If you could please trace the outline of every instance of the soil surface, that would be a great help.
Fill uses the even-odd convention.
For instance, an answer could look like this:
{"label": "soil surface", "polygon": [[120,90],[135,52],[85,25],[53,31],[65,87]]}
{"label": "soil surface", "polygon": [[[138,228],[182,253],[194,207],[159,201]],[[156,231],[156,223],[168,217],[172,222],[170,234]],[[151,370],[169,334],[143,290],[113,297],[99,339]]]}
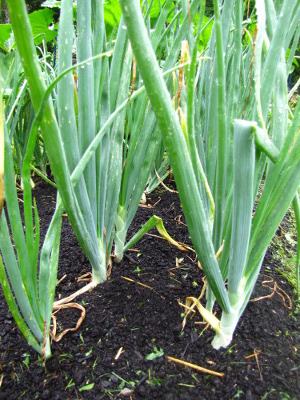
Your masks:
{"label": "soil surface", "polygon": [[[0,399],[120,399],[209,399],[300,399],[300,342],[299,331],[300,323],[293,305],[293,310],[288,309],[289,302],[284,293],[292,297],[292,288],[275,270],[280,260],[272,258],[272,248],[267,254],[252,299],[273,295],[248,304],[237,328],[229,348],[217,351],[212,348],[211,341],[214,335],[212,329],[206,329],[198,314],[188,321],[182,332],[183,308],[179,303],[184,303],[187,296],[199,297],[203,283],[203,273],[199,270],[193,251],[182,252],[162,238],[152,237],[158,233],[153,230],[136,244],[134,251],[129,251],[120,265],[113,265],[109,281],[77,299],[77,302],[85,307],[86,316],[79,329],[64,336],[60,342],[52,344],[53,356],[44,366],[40,358],[20,334],[8,310],[1,289],[0,294]],[[185,244],[191,244],[178,198],[175,193],[160,190],[150,195],[147,200],[148,207],[140,207],[130,230],[130,237],[153,214],[162,217],[167,230],[174,239]],[[85,284],[76,280],[82,275],[90,271],[89,263],[80,248],[66,218],[64,216],[58,279],[64,278],[57,286],[57,298],[68,296]],[[34,191],[41,220],[41,230],[46,231],[55,205],[55,193],[52,188],[40,182]],[[61,310],[56,316],[59,330],[74,327],[80,315],[79,310]],[[221,378],[207,372],[203,373],[168,360],[169,356],[224,374]],[[273,293],[274,284],[278,290]]]}

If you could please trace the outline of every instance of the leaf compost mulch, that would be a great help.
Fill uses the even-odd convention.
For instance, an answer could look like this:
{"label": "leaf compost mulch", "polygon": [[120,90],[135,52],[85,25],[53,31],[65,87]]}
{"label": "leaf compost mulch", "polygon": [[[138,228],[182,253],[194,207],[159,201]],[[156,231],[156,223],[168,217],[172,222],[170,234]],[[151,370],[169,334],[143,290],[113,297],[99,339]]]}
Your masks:
{"label": "leaf compost mulch", "polygon": [[[138,242],[133,250],[128,252],[120,264],[114,264],[108,281],[75,300],[86,309],[86,316],[78,331],[67,333],[58,343],[52,342],[53,357],[44,363],[21,335],[8,310],[2,291],[0,291],[0,399],[150,399],[181,400],[206,399],[300,399],[300,352],[299,321],[294,308],[290,311],[288,294],[292,299],[292,288],[276,270],[280,260],[272,258],[272,250],[268,251],[252,299],[263,299],[249,303],[236,330],[230,347],[217,351],[212,348],[213,331],[205,326],[197,313],[188,320],[183,331],[182,326],[184,309],[179,303],[184,304],[187,296],[199,297],[203,283],[203,276],[192,251],[184,252],[171,245],[153,230]],[[146,206],[140,207],[131,227],[129,237],[153,214],[161,217],[169,234],[179,242],[191,245],[178,196],[163,189],[150,194]],[[86,283],[77,281],[79,277],[91,271],[88,261],[81,250],[65,215],[63,223],[56,298],[66,297],[82,287]],[[41,235],[44,235],[55,207],[55,190],[40,181],[34,190],[41,222]],[[75,327],[81,312],[75,309],[65,309],[56,314],[58,331]],[[208,372],[204,373],[168,360],[170,356],[225,375],[220,378]]]}

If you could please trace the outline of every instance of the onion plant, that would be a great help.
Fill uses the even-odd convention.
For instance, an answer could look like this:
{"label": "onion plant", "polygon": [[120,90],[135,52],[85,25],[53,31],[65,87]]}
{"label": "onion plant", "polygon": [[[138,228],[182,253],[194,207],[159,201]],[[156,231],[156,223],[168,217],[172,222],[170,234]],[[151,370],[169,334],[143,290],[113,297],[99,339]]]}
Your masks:
{"label": "onion plant", "polygon": [[[216,348],[225,347],[231,342],[233,333],[253,291],[266,251],[275,232],[297,192],[300,181],[300,138],[299,134],[300,104],[292,113],[287,110],[287,74],[285,54],[299,23],[300,11],[297,1],[272,2],[274,0],[256,1],[256,24],[254,36],[250,35],[243,20],[243,0],[214,1],[214,25],[206,54],[211,61],[205,61],[197,68],[198,44],[202,33],[205,1],[181,2],[187,9],[196,3],[200,6],[196,38],[189,34],[189,49],[191,57],[191,65],[188,69],[180,103],[180,118],[176,113],[150,41],[137,0],[120,0],[122,11],[137,64],[158,122],[174,175],[190,235],[208,284],[206,308],[201,304],[199,299],[189,298],[187,303],[198,307],[202,315],[212,326],[216,333],[212,344]],[[216,299],[222,311],[220,320],[213,315],[213,306]],[[262,192],[255,209],[254,204],[258,191]],[[219,259],[216,254],[223,249]]]}
{"label": "onion plant", "polygon": [[[103,1],[78,1],[77,6],[77,23],[76,52],[77,62],[82,64],[78,67],[76,83],[71,69],[63,78],[58,81],[57,92],[52,92],[52,97],[46,98],[46,87],[33,41],[24,0],[17,3],[8,0],[9,12],[16,42],[30,90],[32,102],[36,113],[40,116],[40,125],[54,177],[65,209],[78,239],[93,268],[93,284],[106,281],[106,271],[114,230],[114,225],[117,209],[122,167],[122,150],[125,112],[120,113],[111,127],[102,133],[102,140],[93,154],[86,155],[89,160],[82,176],[72,183],[71,174],[89,145],[114,109],[128,97],[130,80],[131,54],[126,37],[126,31],[120,26],[115,44],[115,51],[110,63],[107,57],[92,60],[93,55],[98,55],[107,49],[103,12]],[[62,3],[58,41],[58,75],[72,67],[74,38],[73,13],[73,1],[66,0]],[[43,113],[38,114],[43,103]],[[57,103],[53,104],[53,93]]]}
{"label": "onion plant", "polygon": [[[5,123],[5,188],[6,212],[2,211],[0,233],[1,262],[0,269],[2,287],[12,314],[24,336],[33,347],[46,358],[50,356],[49,331],[56,282],[61,216],[65,206],[75,232],[93,267],[93,285],[106,279],[106,270],[117,208],[122,166],[122,148],[124,120],[124,113],[119,113],[112,127],[103,132],[101,146],[85,157],[90,161],[82,176],[83,169],[73,182],[71,175],[80,158],[110,114],[110,110],[128,97],[130,77],[131,52],[126,39],[126,32],[120,28],[116,45],[119,49],[110,66],[107,60],[93,63],[85,61],[95,53],[99,55],[106,45],[101,2],[93,2],[93,15],[90,4],[86,8],[86,2],[78,2],[78,17],[77,21],[78,37],[77,50],[78,62],[83,61],[78,72],[78,80],[75,86],[72,70],[58,81],[57,93],[53,92],[54,84],[46,93],[46,86],[34,43],[24,1],[16,3],[12,1],[8,5],[15,38],[27,80],[36,117],[30,132],[22,166],[22,176],[24,187],[24,207],[25,233],[23,228],[14,181],[14,172],[11,153],[11,146]],[[40,126],[60,195],[55,213],[44,242],[39,260],[39,221],[36,206],[33,218],[30,183],[30,163]],[[62,8],[59,38],[59,73],[72,66],[73,30],[73,1],[65,1]],[[91,21],[92,14],[94,18],[93,24],[96,40],[92,40]],[[113,82],[117,86],[110,87],[110,73]],[[1,167],[1,204],[3,200]],[[7,216],[11,227],[10,234]],[[3,112],[1,118],[3,128]]]}
{"label": "onion plant", "polygon": [[[51,355],[49,334],[53,303],[56,285],[62,211],[56,213],[49,227],[40,253],[40,241],[39,218],[36,204],[32,205],[32,199],[30,177],[30,163],[35,143],[26,146],[27,150],[22,168],[22,177],[24,190],[23,197],[23,212],[25,225],[23,229],[23,220],[15,183],[15,175],[11,139],[8,133],[1,98],[0,107],[0,149],[1,155],[0,178],[0,198],[1,202],[0,209],[0,244],[0,282],[10,310],[18,326],[30,345],[46,359]],[[5,197],[5,208],[2,209],[4,197]]]}
{"label": "onion plant", "polygon": [[[124,151],[123,155],[124,163],[119,200],[118,213],[116,221],[115,254],[117,260],[122,259],[124,252],[131,247],[147,232],[152,228],[156,226],[161,235],[174,245],[179,246],[166,232],[160,218],[154,216],[126,244],[126,234],[138,207],[139,202],[147,184],[151,189],[160,183],[156,175],[154,180],[150,172],[155,164],[162,176],[169,164],[166,158],[163,164],[164,149],[154,113],[149,104],[148,98],[144,95],[139,97],[128,106],[127,120],[127,130],[124,141]],[[171,90],[172,86],[170,71],[177,61],[180,51],[182,41],[186,39],[189,25],[189,15],[186,14],[181,23],[179,19],[183,14],[178,2],[167,0],[161,9],[155,24],[150,31],[151,23],[150,18],[153,4],[158,2],[145,3],[144,20],[151,38],[152,48],[160,55],[163,47],[163,55],[160,60],[162,70],[166,75],[166,81]],[[136,88],[143,86],[142,78],[138,73],[134,84]],[[195,15],[196,9],[195,3],[191,8],[190,15]],[[164,30],[168,20],[168,31]]]}
{"label": "onion plant", "polygon": [[[57,117],[51,98],[45,106],[46,91],[37,59],[31,56],[34,52],[32,40],[26,40],[27,46],[24,45],[24,33],[27,26],[25,8],[20,4],[18,14],[15,7],[10,7],[12,24],[17,44],[31,91],[33,105],[40,118],[43,136],[50,162],[62,201],[78,239],[93,267],[93,284],[106,280],[106,269],[116,230],[115,252],[117,259],[121,259],[125,249],[132,245],[138,237],[155,225],[160,224],[160,231],[170,240],[163,228],[160,220],[154,217],[128,245],[124,248],[126,233],[136,211],[143,191],[146,185],[160,139],[156,127],[156,120],[148,105],[145,96],[134,101],[134,105],[127,108],[127,132],[124,136],[126,110],[121,111],[115,120],[103,130],[108,117],[130,96],[131,70],[132,56],[125,29],[121,20],[119,27],[111,60],[97,58],[101,52],[111,49],[111,43],[106,44],[103,3],[93,1],[77,3],[77,26],[76,55],[78,63],[76,85],[71,71],[62,77],[68,68],[72,69],[74,28],[73,23],[73,2],[65,1],[61,6],[60,28],[58,38],[58,71],[56,99]],[[158,18],[152,37],[153,45],[158,48],[172,2],[167,0]],[[176,35],[170,54],[165,61],[165,69],[173,66],[180,48],[180,43],[187,29],[180,29]],[[70,177],[82,156],[86,160],[83,175],[75,181]],[[181,15],[176,9],[175,16],[168,31],[175,35],[171,28]],[[97,145],[91,152],[90,145],[97,136]],[[41,104],[45,105],[44,115],[41,119]],[[149,7],[146,18],[150,21]],[[45,120],[48,114],[48,121],[45,125]],[[186,16],[184,24],[188,25]]]}
{"label": "onion plant", "polygon": [[[13,180],[13,170],[9,151],[10,143],[6,133],[6,158],[5,175],[7,210],[12,229],[13,243],[9,238],[6,214],[1,218],[1,251],[4,261],[1,265],[1,280],[9,306],[22,332],[32,346],[47,358],[50,354],[49,341],[49,330],[56,278],[61,215],[65,207],[73,228],[82,247],[92,264],[93,270],[93,281],[84,291],[105,280],[108,261],[114,238],[116,218],[121,206],[126,212],[126,223],[131,222],[147,181],[159,138],[154,115],[149,109],[145,95],[139,102],[135,101],[143,90],[139,89],[128,99],[130,93],[132,53],[122,21],[119,26],[113,52],[110,42],[107,46],[103,16],[103,2],[77,1],[76,66],[73,65],[74,28],[73,23],[73,1],[66,0],[62,3],[58,41],[58,77],[47,87],[36,53],[24,2],[15,3],[8,0],[10,16],[18,49],[30,91],[32,103],[36,115],[27,132],[24,156],[21,169],[24,186],[25,233],[23,232]],[[59,193],[56,210],[42,249],[38,273],[39,236],[38,215],[35,208],[35,230],[31,208],[31,194],[29,182],[31,157],[35,147],[40,125]],[[158,19],[152,42],[159,44],[171,1],[169,1]],[[174,243],[165,231],[160,220],[155,217],[126,246],[134,245],[140,236],[155,224],[165,237]],[[127,106],[129,100],[134,101],[133,110],[137,110],[138,120],[131,119],[132,128],[124,137],[125,117],[130,111]],[[173,52],[165,66],[173,66],[179,52],[181,39],[186,30],[182,29],[178,33]],[[12,131],[9,117],[5,127]],[[16,245],[17,253],[15,258],[12,243]],[[77,73],[76,81],[73,75],[75,69]],[[12,285],[13,295],[10,288],[9,279]],[[137,134],[142,127],[142,135]],[[24,254],[24,261],[20,254]]]}
{"label": "onion plant", "polygon": [[[131,122],[126,118],[127,132],[125,136],[125,119],[130,110],[124,106],[130,96],[132,53],[127,37],[127,32],[121,20],[113,47],[111,40],[107,43],[104,19],[103,1],[77,1],[77,21],[75,34],[73,23],[73,1],[65,0],[61,5],[61,9],[58,39],[58,76],[47,89],[36,53],[24,2],[15,3],[9,0],[8,6],[15,39],[29,87],[33,106],[37,115],[31,135],[37,135],[37,126],[40,126],[52,170],[61,199],[59,207],[64,207],[80,244],[92,264],[93,276],[92,286],[106,280],[107,266],[117,227],[116,252],[118,259],[122,258],[126,233],[129,225],[137,209],[139,200],[146,184],[156,151],[158,136],[155,119],[149,110],[145,96],[134,103]],[[158,47],[172,1],[168,1],[159,16],[153,36],[153,45]],[[180,30],[175,43],[175,51],[179,52],[179,45],[185,31]],[[173,66],[177,56],[175,52],[166,63],[166,68]],[[142,234],[151,228],[149,223],[139,234]],[[151,226],[159,222],[161,231],[161,222],[154,218]],[[76,56],[77,66],[72,65]],[[136,237],[126,248],[136,241]],[[74,36],[76,51],[74,55]],[[176,21],[180,18],[177,11]],[[138,134],[141,127],[143,134]],[[73,74],[76,69],[76,80]]]}
{"label": "onion plant", "polygon": [[[30,110],[31,104],[27,88],[27,82],[23,79],[21,66],[18,54],[14,52],[7,55],[1,62],[1,80],[3,84],[1,93],[0,130],[1,143],[0,192],[0,282],[10,310],[18,326],[30,345],[45,358],[51,356],[49,332],[56,283],[60,237],[61,215],[63,210],[56,213],[40,249],[39,217],[36,205],[32,201],[30,172],[33,153],[37,156],[36,149],[39,145],[29,136],[30,126],[34,118],[33,114]],[[16,187],[16,171],[21,180],[23,189],[23,200],[18,198]],[[2,210],[5,198],[5,209]],[[23,203],[23,207],[18,206]]]}

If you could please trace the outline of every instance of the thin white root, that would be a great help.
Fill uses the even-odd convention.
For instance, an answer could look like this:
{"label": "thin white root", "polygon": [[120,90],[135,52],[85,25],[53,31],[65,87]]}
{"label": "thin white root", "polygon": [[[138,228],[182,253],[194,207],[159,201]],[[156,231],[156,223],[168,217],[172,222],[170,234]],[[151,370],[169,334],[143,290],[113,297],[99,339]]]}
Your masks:
{"label": "thin white root", "polygon": [[93,282],[91,282],[85,286],[77,291],[71,295],[67,297],[60,300],[54,302],[53,305],[53,309],[55,309],[64,304],[66,304],[70,302],[75,298],[82,294],[87,292],[93,289],[97,286],[97,283]]}

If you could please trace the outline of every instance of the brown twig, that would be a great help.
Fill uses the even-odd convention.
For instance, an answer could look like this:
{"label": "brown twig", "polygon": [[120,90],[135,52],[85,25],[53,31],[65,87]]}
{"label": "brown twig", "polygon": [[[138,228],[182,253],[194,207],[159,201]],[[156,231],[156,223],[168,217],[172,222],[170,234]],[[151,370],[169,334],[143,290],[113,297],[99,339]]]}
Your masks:
{"label": "brown twig", "polygon": [[[131,283],[134,283],[142,287],[150,290],[157,294],[158,294],[154,288],[148,285],[142,283],[138,281],[136,281],[132,279],[127,277],[121,276],[121,278]],[[158,295],[164,300],[165,300],[165,297],[161,296],[163,295]]]}
{"label": "brown twig", "polygon": [[155,208],[155,207],[161,200],[160,196],[158,200],[154,205],[147,204],[147,205],[139,203],[139,207],[144,208],[152,209]]}
{"label": "brown twig", "polygon": [[155,291],[153,287],[150,286],[134,280],[130,278],[122,276],[121,277],[121,278],[132,283],[134,283],[145,288],[149,289],[153,291]]}
{"label": "brown twig", "polygon": [[177,215],[174,219],[175,220],[177,224],[182,224],[180,225],[188,226],[186,224],[181,221],[182,215],[181,214]]}
{"label": "brown twig", "polygon": [[204,368],[195,364],[190,363],[168,356],[166,357],[168,361],[174,362],[196,370],[200,372],[213,375],[219,377],[223,377],[224,375],[224,373],[217,372],[209,369]]}
{"label": "brown twig", "polygon": [[57,286],[67,277],[67,274],[66,274],[64,275],[63,276],[63,277],[57,281],[56,287]]}
{"label": "brown twig", "polygon": [[261,351],[257,349],[254,349],[254,353],[250,355],[245,357],[245,359],[249,359],[255,357],[257,366],[259,373],[261,382],[262,380],[263,382],[263,379],[259,363],[258,356],[259,355],[261,354]]}
{"label": "brown twig", "polygon": [[82,282],[89,282],[89,284],[92,280],[92,273],[90,272],[88,272],[84,274],[77,278],[77,283]]}

